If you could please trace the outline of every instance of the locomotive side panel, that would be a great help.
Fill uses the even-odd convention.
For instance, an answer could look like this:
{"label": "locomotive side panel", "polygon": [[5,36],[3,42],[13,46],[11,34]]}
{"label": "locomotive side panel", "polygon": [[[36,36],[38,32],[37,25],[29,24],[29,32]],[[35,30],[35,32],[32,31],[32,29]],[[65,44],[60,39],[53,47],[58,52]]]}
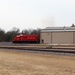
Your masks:
{"label": "locomotive side panel", "polygon": [[17,36],[13,39],[13,43],[38,43],[38,36],[36,35],[20,35],[22,36]]}

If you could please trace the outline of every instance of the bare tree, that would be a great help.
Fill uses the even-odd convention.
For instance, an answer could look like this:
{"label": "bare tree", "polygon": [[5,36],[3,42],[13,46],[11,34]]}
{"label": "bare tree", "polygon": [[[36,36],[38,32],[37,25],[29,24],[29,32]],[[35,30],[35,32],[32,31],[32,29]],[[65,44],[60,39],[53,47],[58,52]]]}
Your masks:
{"label": "bare tree", "polygon": [[0,28],[0,41],[5,41],[5,31]]}
{"label": "bare tree", "polygon": [[22,29],[22,34],[24,34],[28,35],[29,33],[30,32],[26,29],[24,29],[23,31]]}
{"label": "bare tree", "polygon": [[5,34],[5,41],[9,41],[8,42],[13,40],[14,37],[19,34],[20,30],[19,29],[14,27],[15,28],[11,28],[13,29],[9,31]]}
{"label": "bare tree", "polygon": [[75,27],[74,23],[73,25],[72,23],[71,27]]}

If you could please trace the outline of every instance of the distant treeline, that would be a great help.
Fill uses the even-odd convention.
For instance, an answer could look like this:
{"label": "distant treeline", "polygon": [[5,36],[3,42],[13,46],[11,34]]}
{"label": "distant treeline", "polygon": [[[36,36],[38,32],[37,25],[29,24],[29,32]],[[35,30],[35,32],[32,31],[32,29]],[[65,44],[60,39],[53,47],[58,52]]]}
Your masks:
{"label": "distant treeline", "polygon": [[20,29],[14,27],[13,29],[12,27],[12,30],[5,32],[6,31],[0,28],[0,42],[11,42],[15,36],[19,35],[20,34],[27,34],[25,35],[33,34],[37,34],[39,37],[39,42],[40,40],[40,31],[41,29],[40,28],[36,29],[27,29],[29,30],[25,29],[20,32]]}

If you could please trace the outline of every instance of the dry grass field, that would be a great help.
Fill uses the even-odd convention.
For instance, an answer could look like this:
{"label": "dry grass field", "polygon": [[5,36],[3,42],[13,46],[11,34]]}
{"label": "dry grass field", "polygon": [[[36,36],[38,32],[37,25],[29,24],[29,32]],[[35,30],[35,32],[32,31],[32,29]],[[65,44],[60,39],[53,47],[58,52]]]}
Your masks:
{"label": "dry grass field", "polygon": [[26,52],[16,51],[12,51],[5,49],[7,50],[0,49],[0,75],[75,75],[75,56],[64,56],[58,55],[46,54],[34,53]]}

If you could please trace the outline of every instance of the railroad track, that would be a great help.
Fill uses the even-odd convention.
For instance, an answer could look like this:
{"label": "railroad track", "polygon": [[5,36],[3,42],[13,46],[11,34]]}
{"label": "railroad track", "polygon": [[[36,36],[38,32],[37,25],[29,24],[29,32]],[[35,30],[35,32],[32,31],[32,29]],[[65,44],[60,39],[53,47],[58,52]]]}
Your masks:
{"label": "railroad track", "polygon": [[3,49],[11,49],[22,50],[35,51],[47,52],[51,52],[64,53],[70,53],[75,54],[75,49],[73,48],[48,48],[36,47],[31,47],[25,46],[27,47],[23,46],[1,46],[0,48]]}

